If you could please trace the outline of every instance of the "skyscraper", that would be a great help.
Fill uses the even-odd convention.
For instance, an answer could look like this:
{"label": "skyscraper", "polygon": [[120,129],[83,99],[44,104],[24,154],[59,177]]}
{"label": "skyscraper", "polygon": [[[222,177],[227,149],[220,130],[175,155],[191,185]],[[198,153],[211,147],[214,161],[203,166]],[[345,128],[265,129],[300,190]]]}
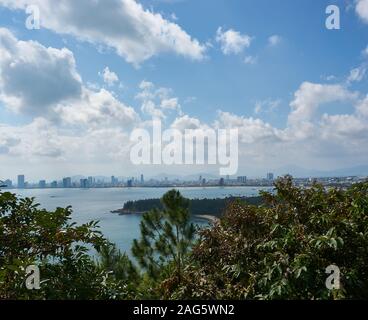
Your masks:
{"label": "skyscraper", "polygon": [[247,177],[245,176],[239,176],[238,178],[237,176],[237,181],[240,183],[246,183],[247,181]]}
{"label": "skyscraper", "polygon": [[88,185],[89,187],[93,187],[95,182],[94,183],[94,179],[91,175],[89,178],[88,176]]}
{"label": "skyscraper", "polygon": [[18,175],[18,183],[17,185],[18,189],[24,189],[25,187],[25,176],[23,175]]}
{"label": "skyscraper", "polygon": [[72,184],[71,182],[71,178],[69,177],[65,177],[67,178],[63,178],[63,188],[71,188]]}
{"label": "skyscraper", "polygon": [[39,188],[42,188],[40,189],[45,188],[46,188],[46,181],[44,180],[40,180],[39,183]]}
{"label": "skyscraper", "polygon": [[219,183],[220,186],[224,186],[225,185],[225,181],[224,178],[221,178],[219,182]]}
{"label": "skyscraper", "polygon": [[274,174],[272,173],[267,173],[267,180],[272,181],[274,180]]}
{"label": "skyscraper", "polygon": [[145,175],[141,174],[141,184],[145,183],[144,182],[144,176]]}
{"label": "skyscraper", "polygon": [[88,188],[88,179],[80,179],[80,187],[86,189],[84,188]]}
{"label": "skyscraper", "polygon": [[129,188],[133,187],[133,180],[128,180],[127,183],[127,187]]}

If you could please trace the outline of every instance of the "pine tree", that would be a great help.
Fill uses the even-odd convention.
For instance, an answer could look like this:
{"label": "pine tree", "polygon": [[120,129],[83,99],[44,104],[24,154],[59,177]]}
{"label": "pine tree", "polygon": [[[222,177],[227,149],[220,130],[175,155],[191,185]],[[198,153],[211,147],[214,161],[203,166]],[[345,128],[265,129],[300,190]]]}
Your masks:
{"label": "pine tree", "polygon": [[182,276],[185,259],[193,243],[195,232],[195,227],[190,221],[189,200],[183,198],[179,191],[173,190],[165,194],[161,200],[164,210],[160,211],[155,209],[148,213],[144,214],[140,227],[141,231],[141,240],[134,240],[132,251],[141,267],[145,269],[150,277],[158,280],[165,266],[172,266],[177,283],[180,283]]}

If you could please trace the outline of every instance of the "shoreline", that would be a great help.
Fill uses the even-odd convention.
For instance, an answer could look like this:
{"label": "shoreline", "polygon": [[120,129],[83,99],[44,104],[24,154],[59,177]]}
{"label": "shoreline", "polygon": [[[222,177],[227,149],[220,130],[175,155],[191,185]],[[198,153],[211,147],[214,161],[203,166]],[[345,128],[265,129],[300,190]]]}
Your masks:
{"label": "shoreline", "polygon": [[[212,223],[215,223],[219,221],[220,219],[217,217],[213,215],[209,214],[196,214],[191,216],[193,217],[191,218],[206,220]],[[143,212],[137,212],[127,211],[120,209],[116,210],[111,211],[111,213],[116,214],[118,214],[119,216],[134,215],[142,215],[148,212],[149,211]]]}

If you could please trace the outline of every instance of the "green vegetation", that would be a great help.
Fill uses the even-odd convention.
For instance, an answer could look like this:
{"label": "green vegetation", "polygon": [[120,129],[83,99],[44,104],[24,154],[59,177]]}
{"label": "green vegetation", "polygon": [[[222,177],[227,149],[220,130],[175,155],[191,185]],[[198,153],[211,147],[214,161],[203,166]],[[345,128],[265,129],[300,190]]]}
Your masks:
{"label": "green vegetation", "polygon": [[[218,199],[197,199],[189,200],[189,210],[192,215],[199,215],[208,214],[220,218],[223,214],[227,206],[240,198],[233,197],[229,197],[224,199],[216,198]],[[160,210],[164,209],[161,199],[147,199],[143,200],[129,201],[125,203],[123,209],[115,211],[113,212],[123,214],[139,213],[143,213],[148,212],[154,209]],[[264,202],[262,197],[248,197],[246,198],[241,198],[241,200],[249,204],[256,205],[260,205]]]}
{"label": "green vegetation", "polygon": [[[0,299],[7,299],[344,299],[368,299],[368,183],[356,184],[347,190],[325,189],[319,184],[307,189],[295,187],[290,176],[275,182],[275,194],[262,193],[264,205],[252,205],[241,200],[235,200],[228,204],[220,221],[210,228],[199,231],[197,237],[190,222],[189,202],[176,191],[171,191],[163,197],[161,207],[145,214],[141,224],[141,238],[135,241],[132,250],[136,259],[134,263],[124,254],[106,241],[100,233],[95,222],[80,226],[69,223],[71,208],[57,209],[53,213],[39,209],[32,199],[20,199],[9,193],[0,193]],[[41,272],[41,289],[30,291],[25,288],[25,267],[31,264],[39,264]],[[337,265],[341,272],[341,289],[327,290],[325,283],[327,277],[326,268],[331,265]],[[92,246],[98,253],[98,260],[94,259],[87,253]]]}

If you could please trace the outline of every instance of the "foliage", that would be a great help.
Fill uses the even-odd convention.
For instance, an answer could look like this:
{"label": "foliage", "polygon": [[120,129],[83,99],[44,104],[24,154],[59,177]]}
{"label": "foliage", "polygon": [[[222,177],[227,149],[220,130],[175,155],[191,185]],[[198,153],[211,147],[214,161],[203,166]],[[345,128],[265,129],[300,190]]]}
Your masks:
{"label": "foliage", "polygon": [[[34,203],[34,199],[18,199],[16,195],[9,193],[0,193],[0,299],[106,299],[124,295],[124,289],[121,283],[111,282],[107,272],[97,267],[90,255],[89,249],[99,250],[106,242],[97,228],[97,222],[91,222],[80,226],[70,223],[71,208],[57,208],[53,213],[40,209],[38,205]],[[40,268],[42,284],[40,290],[28,290],[25,286],[26,275],[25,270],[28,265],[36,265]]]}
{"label": "foliage", "polygon": [[[141,238],[134,241],[132,250],[139,268],[123,253],[103,238],[95,221],[80,226],[70,223],[72,208],[57,208],[53,213],[40,209],[33,199],[20,199],[9,193],[0,193],[0,299],[315,299],[368,299],[368,183],[356,184],[346,190],[331,188],[327,189],[316,184],[309,188],[294,187],[291,176],[276,181],[274,193],[263,193],[262,205],[252,205],[242,199],[235,200],[227,206],[224,216],[214,225],[195,234],[195,228],[190,222],[190,203],[175,189],[164,195],[161,201],[161,209],[155,209],[143,215],[141,226]],[[41,289],[30,291],[25,288],[25,268],[33,264],[40,266],[42,282]],[[332,265],[338,266],[341,273],[341,289],[328,290],[325,284],[327,277],[326,268]],[[96,261],[90,254],[93,248],[98,253]]]}
{"label": "foliage", "polygon": [[[210,214],[217,217],[221,217],[227,206],[227,205],[239,198],[230,197],[223,199],[218,198],[216,199],[195,199],[189,200],[189,210],[192,215],[197,215]],[[122,210],[115,211],[122,214],[137,213],[148,212],[154,209],[161,210],[165,209],[160,199],[146,199],[140,200],[130,201],[126,202]],[[250,204],[257,205],[262,204],[262,197],[253,197],[241,198],[246,202]]]}
{"label": "foliage", "polygon": [[164,273],[170,270],[171,276],[161,285],[171,287],[180,283],[186,258],[194,239],[195,231],[194,225],[190,223],[189,201],[181,196],[178,191],[172,190],[165,194],[162,199],[163,209],[162,211],[155,209],[148,213],[144,214],[141,224],[141,239],[134,241],[132,250],[133,254],[137,259],[140,265],[147,273],[150,278],[157,280],[163,280]]}
{"label": "foliage", "polygon": [[[238,201],[229,206],[223,219],[214,228],[201,231],[200,241],[193,250],[192,263],[187,266],[181,287],[172,294],[171,298],[227,299],[368,299],[368,183],[357,184],[346,190],[331,189],[327,190],[317,184],[308,189],[298,188],[293,185],[291,176],[277,181],[275,185],[275,194],[263,193],[267,206],[261,207],[250,206]],[[341,289],[329,291],[325,284],[327,276],[325,269],[330,265],[337,265],[341,272]]]}

